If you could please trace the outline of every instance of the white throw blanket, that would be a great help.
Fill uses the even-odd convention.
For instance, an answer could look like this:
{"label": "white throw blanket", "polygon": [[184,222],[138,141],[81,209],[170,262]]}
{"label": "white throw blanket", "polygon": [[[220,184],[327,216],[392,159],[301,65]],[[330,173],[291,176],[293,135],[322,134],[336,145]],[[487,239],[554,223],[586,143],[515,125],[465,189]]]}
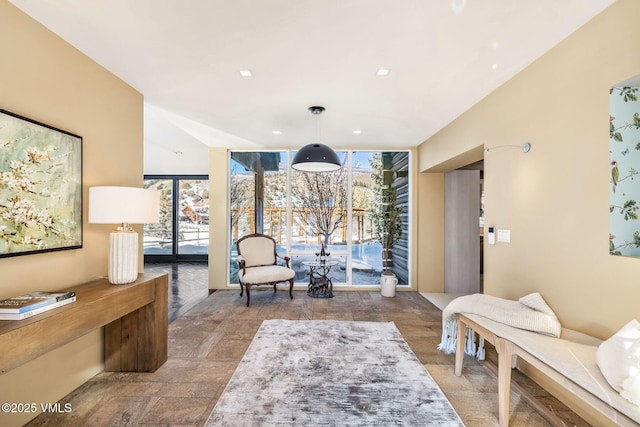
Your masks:
{"label": "white throw blanket", "polygon": [[[556,337],[560,336],[561,326],[555,314],[538,293],[533,293],[521,298],[517,301],[508,300],[483,294],[476,294],[460,297],[453,300],[446,306],[443,312],[443,324],[442,339],[437,348],[446,353],[454,353],[456,349],[456,341],[457,327],[456,314],[461,313],[475,314],[514,327]],[[474,332],[468,327],[466,333],[465,353],[475,356],[480,360],[484,360],[484,340],[480,337],[479,344],[476,349]]]}

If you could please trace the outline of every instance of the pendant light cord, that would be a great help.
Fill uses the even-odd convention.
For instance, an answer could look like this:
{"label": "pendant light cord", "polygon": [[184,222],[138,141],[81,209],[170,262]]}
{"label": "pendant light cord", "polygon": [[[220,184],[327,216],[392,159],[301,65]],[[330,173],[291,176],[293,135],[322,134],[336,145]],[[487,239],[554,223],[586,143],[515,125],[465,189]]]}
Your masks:
{"label": "pendant light cord", "polygon": [[321,139],[320,121],[320,117],[318,116],[324,112],[325,108],[320,106],[313,106],[308,108],[308,109],[312,114],[316,116],[315,127],[315,135],[316,139],[315,143],[319,144]]}

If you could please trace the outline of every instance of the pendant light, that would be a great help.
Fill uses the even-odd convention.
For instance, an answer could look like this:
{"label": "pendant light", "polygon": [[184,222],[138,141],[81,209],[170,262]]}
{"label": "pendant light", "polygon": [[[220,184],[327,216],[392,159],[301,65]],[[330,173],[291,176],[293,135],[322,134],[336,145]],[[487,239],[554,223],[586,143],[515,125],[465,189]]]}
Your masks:
{"label": "pendant light", "polygon": [[328,146],[320,143],[319,121],[319,117],[326,108],[319,106],[313,106],[308,108],[311,113],[316,116],[316,142],[311,144],[306,145],[297,152],[292,163],[292,168],[300,171],[313,172],[325,172],[334,171],[340,169],[341,165],[340,161],[335,151]]}

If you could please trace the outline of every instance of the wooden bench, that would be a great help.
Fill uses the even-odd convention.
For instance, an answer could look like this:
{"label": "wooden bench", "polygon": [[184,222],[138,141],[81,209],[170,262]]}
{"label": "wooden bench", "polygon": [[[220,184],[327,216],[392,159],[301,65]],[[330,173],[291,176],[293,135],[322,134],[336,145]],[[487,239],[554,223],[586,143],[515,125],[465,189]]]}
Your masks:
{"label": "wooden bench", "polygon": [[70,304],[18,321],[0,321],[0,375],[82,336],[91,331],[104,326],[105,371],[116,371],[154,372],[167,360],[168,322],[168,276],[141,274],[134,283],[123,285],[111,285],[106,278],[93,281],[66,289],[75,291],[77,300]]}
{"label": "wooden bench", "polygon": [[[612,425],[629,426],[640,426],[640,408],[621,397],[606,381],[596,364],[596,351],[602,341],[579,332],[563,329],[560,339],[511,327],[477,315],[463,313],[457,315],[458,324],[457,337],[465,337],[465,327],[470,328],[494,346],[498,355],[498,376],[499,422],[501,426],[509,426],[509,406],[511,382],[511,371],[516,365],[517,358],[521,358],[567,391],[580,399],[601,416],[610,421]],[[462,373],[465,339],[458,339],[456,343],[455,374],[459,377]]]}

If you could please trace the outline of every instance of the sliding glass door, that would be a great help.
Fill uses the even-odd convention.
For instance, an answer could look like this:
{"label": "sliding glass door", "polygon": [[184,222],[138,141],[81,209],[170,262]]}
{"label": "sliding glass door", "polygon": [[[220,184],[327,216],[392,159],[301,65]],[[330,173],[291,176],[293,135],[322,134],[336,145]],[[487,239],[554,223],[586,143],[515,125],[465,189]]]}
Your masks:
{"label": "sliding glass door", "polygon": [[160,220],[158,224],[146,224],[144,231],[144,253],[146,262],[204,261],[208,261],[209,233],[209,187],[208,176],[145,176],[145,188],[153,189],[160,192],[161,197],[160,210]]}

